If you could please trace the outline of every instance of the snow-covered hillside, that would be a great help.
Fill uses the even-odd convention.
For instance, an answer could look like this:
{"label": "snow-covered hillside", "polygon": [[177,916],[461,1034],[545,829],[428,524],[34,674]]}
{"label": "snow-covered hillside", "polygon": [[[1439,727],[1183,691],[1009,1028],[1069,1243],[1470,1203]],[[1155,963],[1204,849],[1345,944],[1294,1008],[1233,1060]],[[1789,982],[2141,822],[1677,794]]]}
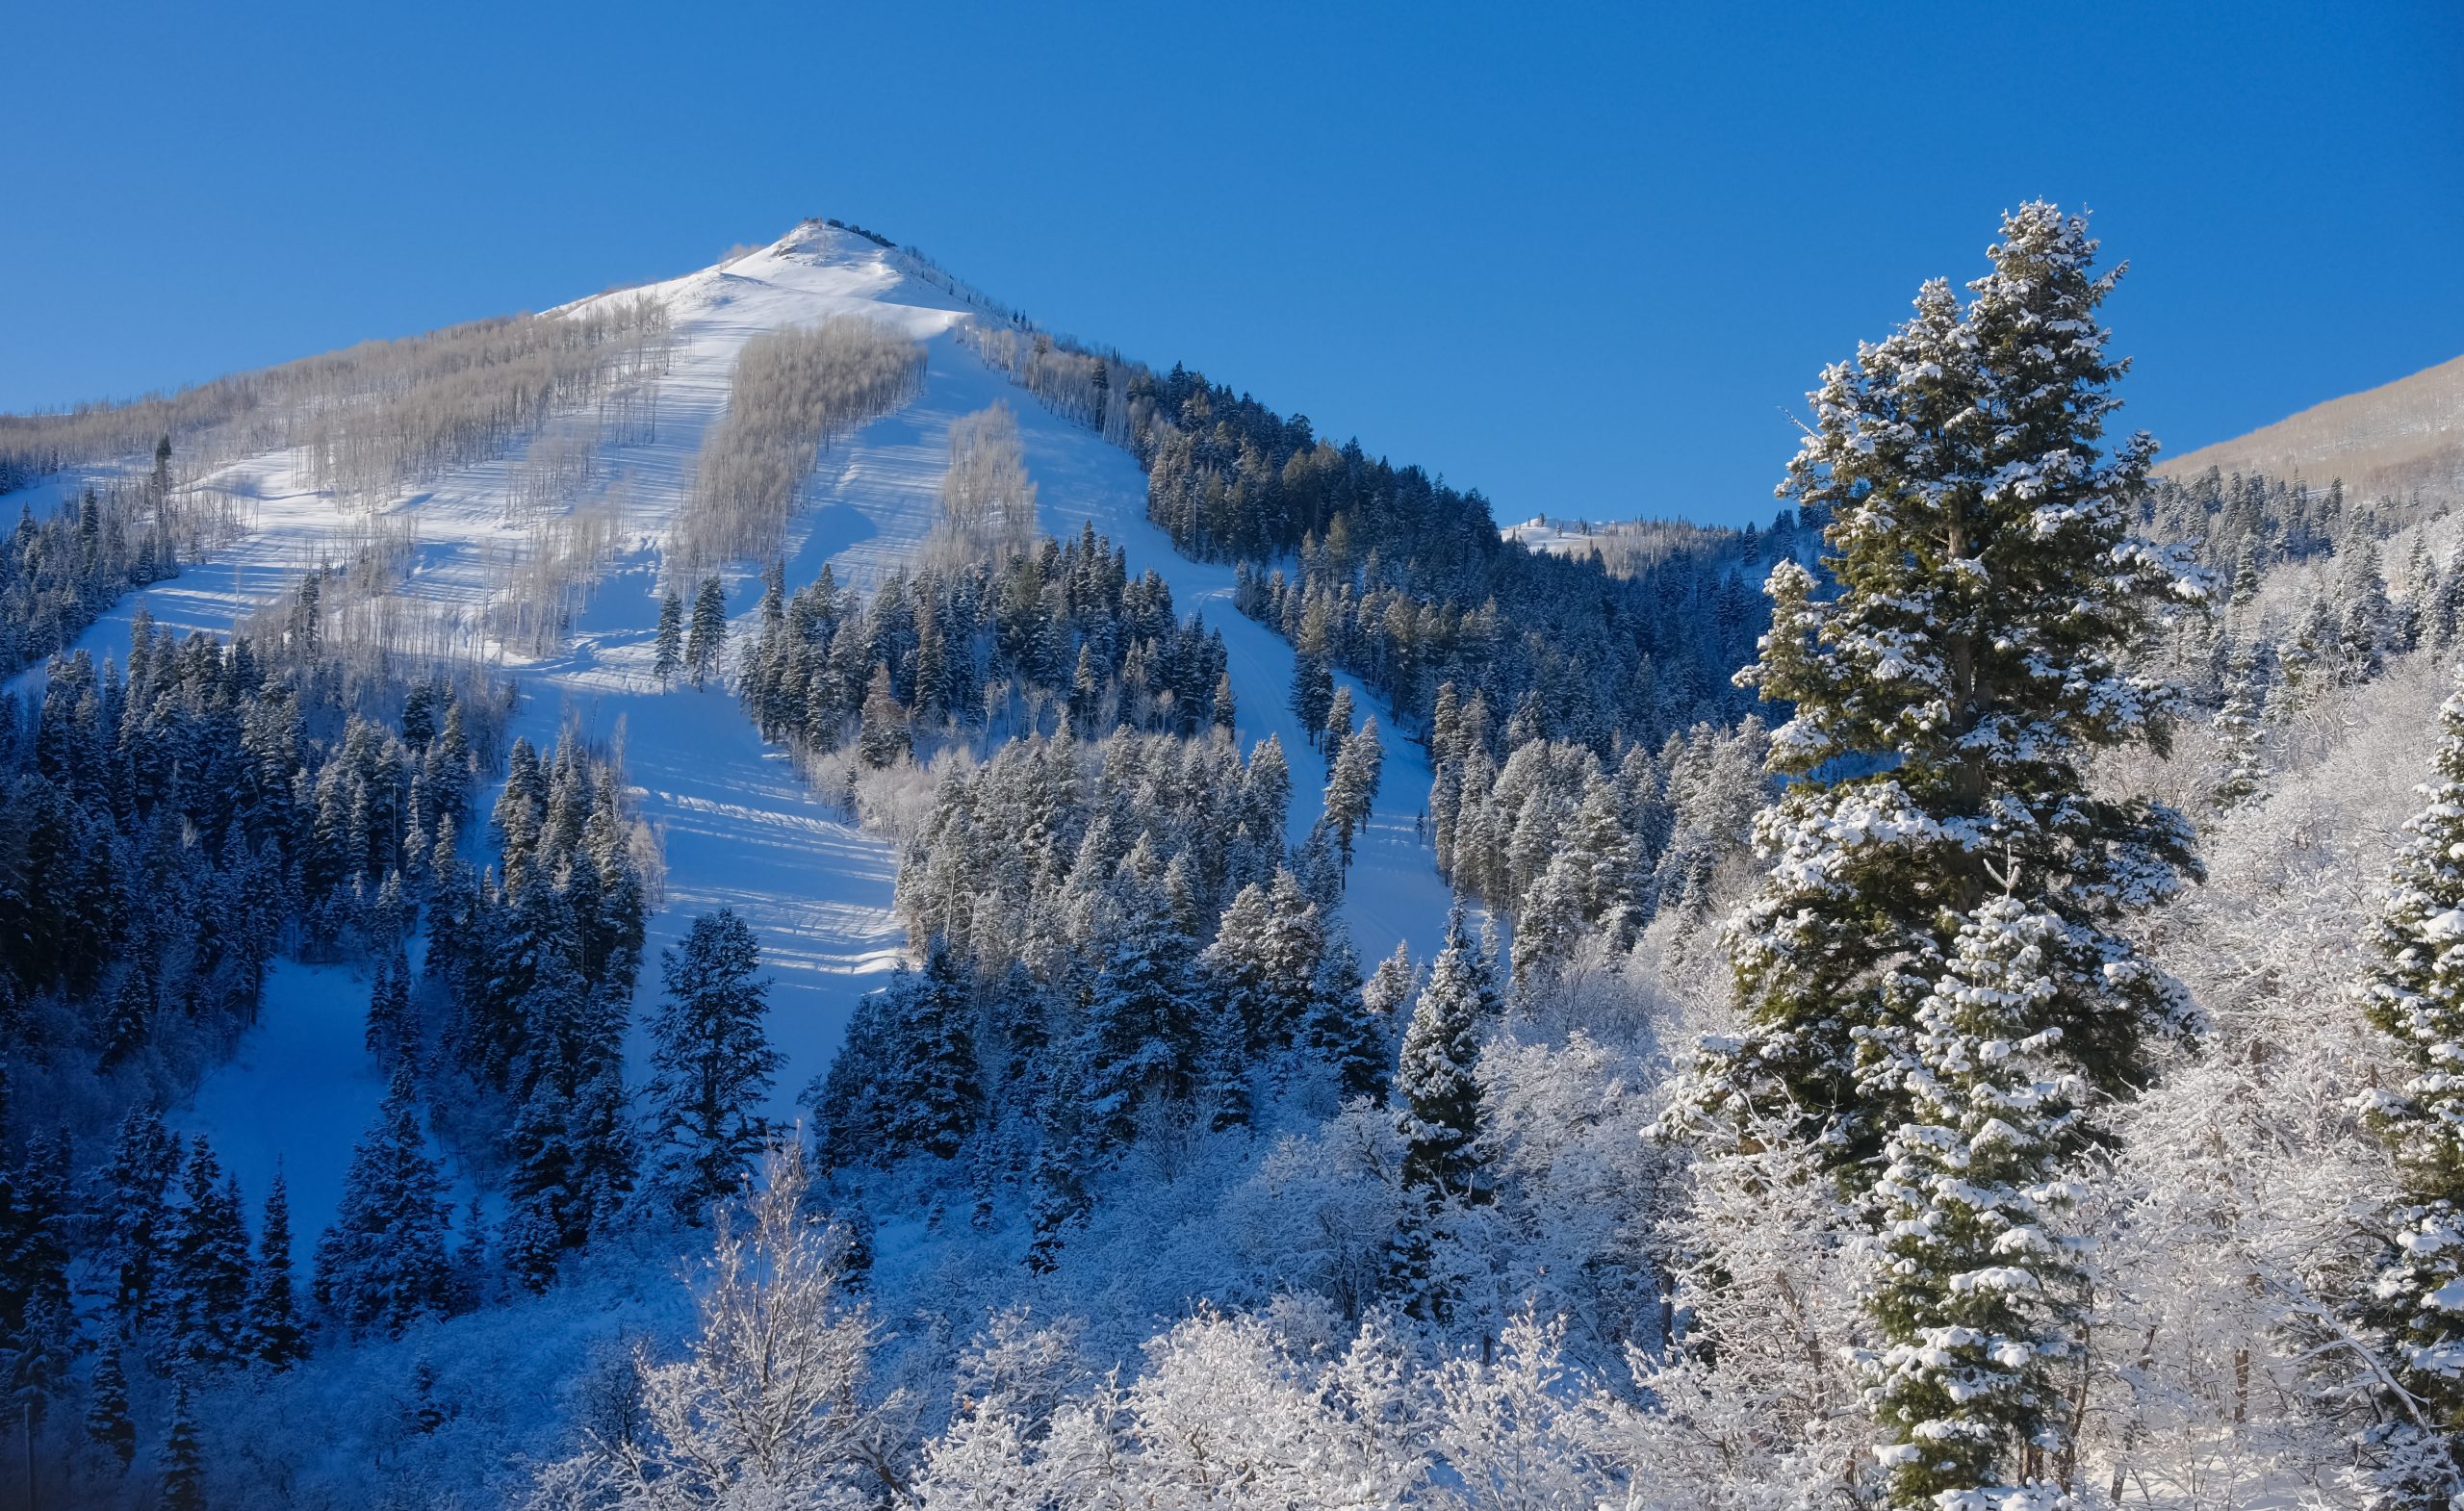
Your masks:
{"label": "snow-covered hillside", "polygon": [[[619,513],[621,548],[562,652],[529,657],[489,639],[486,629],[544,521],[509,506],[522,453],[456,471],[371,511],[307,487],[296,455],[280,451],[237,462],[192,484],[246,499],[247,536],[126,602],[83,636],[84,649],[124,658],[139,606],[171,628],[222,631],[290,589],[303,572],[380,534],[411,539],[411,568],[398,595],[438,644],[500,663],[525,693],[516,730],[544,746],[567,724],[623,744],[626,766],[666,851],[665,905],[649,925],[653,948],[674,943],[691,917],[725,904],[756,928],[773,986],[770,1033],[788,1062],[776,1081],[773,1113],[793,1117],[797,1095],[828,1064],[855,999],[879,986],[905,943],[888,909],[897,863],[887,845],[808,793],[782,751],[764,746],[726,690],[662,686],[652,671],[661,550],[686,502],[703,434],[725,409],[735,356],[753,335],[851,313],[888,323],[927,345],[926,381],[917,399],[830,448],[806,487],[789,537],[786,581],[800,585],[830,565],[842,582],[868,583],[911,554],[933,524],[953,422],[1000,401],[1016,409],[1046,531],[1067,534],[1086,521],[1127,550],[1130,570],[1162,573],[1181,612],[1198,611],[1224,635],[1244,745],[1276,733],[1295,765],[1294,833],[1313,822],[1325,771],[1288,708],[1294,652],[1284,640],[1232,609],[1233,568],[1187,561],[1145,518],[1145,481],[1131,456],[1044,409],[980,362],[953,332],[971,309],[898,254],[850,233],[809,221],[771,247],[666,283],[597,299],[652,295],[668,306],[675,338],[652,442],[600,447],[594,479],[550,513]],[[381,1092],[359,1040],[366,988],[345,969],[280,964],[262,1022],[183,1115],[211,1134],[247,1191],[262,1191],[278,1159],[290,1178],[300,1233],[314,1235],[330,1216],[349,1152]],[[1420,747],[1389,734],[1381,795],[1353,868],[1347,911],[1362,958],[1374,961],[1403,938],[1421,958],[1434,950],[1449,898],[1419,832],[1430,774]],[[743,562],[729,579],[731,612],[750,617],[757,591]],[[655,970],[644,973],[643,1004],[658,991]]]}

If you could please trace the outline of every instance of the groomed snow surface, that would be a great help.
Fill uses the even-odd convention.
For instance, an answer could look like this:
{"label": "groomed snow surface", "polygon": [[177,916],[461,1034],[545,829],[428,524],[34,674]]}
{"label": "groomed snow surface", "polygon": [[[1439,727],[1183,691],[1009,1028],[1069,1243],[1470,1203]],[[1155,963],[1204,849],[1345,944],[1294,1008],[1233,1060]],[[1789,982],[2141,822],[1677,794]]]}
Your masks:
{"label": "groomed snow surface", "polygon": [[[1233,569],[1183,559],[1144,515],[1144,477],[1129,455],[1047,411],[977,360],[954,334],[967,308],[866,240],[810,222],[764,251],[643,291],[669,305],[676,338],[653,443],[601,447],[596,479],[561,509],[623,507],[623,547],[563,653],[528,659],[490,646],[525,695],[514,731],[546,748],[568,723],[622,745],[626,769],[665,849],[665,905],[653,918],[637,1017],[658,994],[657,948],[675,943],[694,916],[724,905],[739,911],[758,934],[772,986],[770,1031],[787,1061],[774,1087],[773,1113],[793,1118],[797,1094],[830,1063],[854,1002],[894,969],[906,941],[889,909],[897,861],[887,846],[808,794],[783,753],[762,743],[728,690],[662,689],[651,673],[661,549],[684,500],[704,431],[724,411],[736,352],[755,333],[853,313],[890,322],[928,345],[927,379],[918,398],[824,453],[792,527],[786,576],[792,590],[831,565],[842,582],[870,583],[913,552],[934,521],[952,423],[998,401],[1015,409],[1047,532],[1073,534],[1084,520],[1125,549],[1132,574],[1151,567],[1169,581],[1178,612],[1199,611],[1225,638],[1243,745],[1277,734],[1295,769],[1294,835],[1316,820],[1325,770],[1287,705],[1294,659],[1288,643],[1232,609]],[[370,513],[307,488],[287,451],[242,461],[197,483],[249,499],[247,536],[119,606],[80,640],[85,650],[124,659],[138,604],[174,630],[225,631],[379,524],[415,534],[414,569],[400,591],[454,635],[475,638],[491,595],[532,536],[507,506],[518,455],[455,472]],[[349,1155],[382,1093],[361,1041],[368,984],[350,969],[281,963],[270,984],[261,1022],[175,1120],[209,1135],[254,1201],[280,1161],[289,1179],[301,1258],[332,1216]],[[1431,781],[1424,750],[1387,730],[1384,779],[1368,833],[1357,844],[1346,909],[1362,960],[1372,965],[1401,939],[1424,960],[1436,949],[1449,899],[1417,824]],[[759,588],[747,564],[729,578],[730,606],[748,634]],[[1357,706],[1377,706],[1354,682]]]}

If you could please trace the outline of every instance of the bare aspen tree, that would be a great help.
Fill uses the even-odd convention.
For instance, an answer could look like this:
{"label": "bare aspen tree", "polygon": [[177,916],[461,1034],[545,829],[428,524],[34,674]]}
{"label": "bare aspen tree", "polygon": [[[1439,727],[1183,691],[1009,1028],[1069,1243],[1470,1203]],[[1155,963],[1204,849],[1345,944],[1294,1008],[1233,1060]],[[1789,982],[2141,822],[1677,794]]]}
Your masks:
{"label": "bare aspen tree", "polygon": [[836,317],[813,328],[766,332],[748,341],[735,365],[727,413],[706,433],[698,461],[694,486],[669,547],[685,572],[696,572],[735,559],[779,555],[798,493],[824,447],[909,399],[922,385],[924,349],[894,329],[861,317]]}

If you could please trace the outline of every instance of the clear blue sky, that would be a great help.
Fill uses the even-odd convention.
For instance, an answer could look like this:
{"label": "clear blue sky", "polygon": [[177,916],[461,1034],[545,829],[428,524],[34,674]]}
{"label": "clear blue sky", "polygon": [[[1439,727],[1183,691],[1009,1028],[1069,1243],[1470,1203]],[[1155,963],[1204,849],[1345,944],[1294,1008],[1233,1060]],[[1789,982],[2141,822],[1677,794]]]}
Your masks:
{"label": "clear blue sky", "polygon": [[1492,496],[1500,514],[1763,516],[1792,439],[1785,419],[1823,364],[1885,330],[1927,274],[1974,275],[1999,209],[2035,195],[2092,208],[2108,249],[2135,265],[2109,316],[2138,364],[2128,415],[2178,452],[2464,352],[2464,16],[2451,0],[2360,6],[1312,6],[546,5],[28,4],[11,10],[0,149],[0,409],[116,396],[692,269],[815,213],[860,221],[913,244],[1045,322],[1166,365],[1175,359]]}

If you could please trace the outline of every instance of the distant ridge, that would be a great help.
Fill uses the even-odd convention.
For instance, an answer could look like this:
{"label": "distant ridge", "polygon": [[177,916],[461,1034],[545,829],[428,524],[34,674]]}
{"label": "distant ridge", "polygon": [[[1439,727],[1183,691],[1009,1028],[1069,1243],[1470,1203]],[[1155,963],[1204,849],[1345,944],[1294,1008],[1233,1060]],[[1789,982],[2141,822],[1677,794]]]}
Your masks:
{"label": "distant ridge", "polygon": [[2427,501],[2464,502],[2464,356],[2382,386],[2330,400],[2246,434],[2166,460],[2157,471],[2175,479],[2193,478],[2213,467],[2224,473],[2257,473],[2287,480],[2297,476],[2318,486],[2340,476],[2348,491],[2367,499],[2420,491]]}

